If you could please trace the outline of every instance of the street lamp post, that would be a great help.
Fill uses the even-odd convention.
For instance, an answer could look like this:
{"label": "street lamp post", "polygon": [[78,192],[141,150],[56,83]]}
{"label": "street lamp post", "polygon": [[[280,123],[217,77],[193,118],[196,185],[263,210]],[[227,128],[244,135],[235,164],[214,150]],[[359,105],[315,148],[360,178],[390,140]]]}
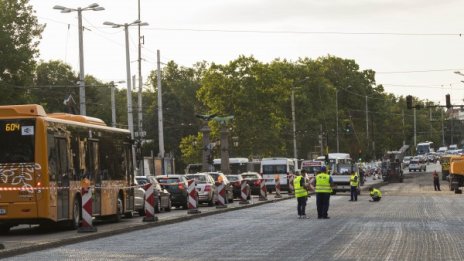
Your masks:
{"label": "street lamp post", "polygon": [[[295,91],[295,85],[292,85],[291,92],[291,102],[292,118],[293,136],[293,154],[295,159],[297,159],[297,149],[296,134],[296,130],[295,103],[294,99]],[[297,82],[297,84],[301,83],[309,79],[309,77],[305,77],[305,78]]]}
{"label": "street lamp post", "polygon": [[82,11],[89,11],[87,10],[96,11],[100,11],[105,10],[104,8],[99,6],[100,5],[95,3],[83,8],[80,7],[76,8],[70,8],[62,6],[56,5],[52,8],[57,10],[61,10],[61,13],[69,13],[75,11],[78,13],[78,22],[79,44],[79,63],[80,67],[79,80],[79,91],[80,115],[86,115],[85,89],[84,70],[84,66],[83,43],[83,38],[82,15]]}
{"label": "street lamp post", "polygon": [[[118,24],[111,22],[105,21],[103,25],[111,26],[113,28],[117,28],[124,27],[125,35],[125,42],[126,64],[126,71],[127,93],[127,101],[128,121],[128,125],[132,141],[134,138],[133,113],[132,110],[132,87],[130,65],[129,39],[128,31],[128,27],[136,25],[139,26],[144,26],[149,24],[147,23],[143,23],[139,20],[136,20],[131,23]],[[132,146],[133,158],[133,162],[136,163],[136,159],[135,150],[134,146]]]}
{"label": "street lamp post", "polygon": [[125,83],[125,81],[120,81],[116,82],[112,81],[110,82],[111,92],[111,102],[112,120],[112,127],[116,127],[116,113],[115,96],[115,88],[116,84],[123,83]]}

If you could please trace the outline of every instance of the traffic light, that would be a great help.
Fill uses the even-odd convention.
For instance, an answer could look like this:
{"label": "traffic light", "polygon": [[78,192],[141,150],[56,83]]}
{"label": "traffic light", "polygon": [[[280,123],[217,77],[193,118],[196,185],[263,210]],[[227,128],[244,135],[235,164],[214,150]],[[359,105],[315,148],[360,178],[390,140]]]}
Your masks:
{"label": "traffic light", "polygon": [[450,94],[446,94],[445,98],[446,96],[446,106],[448,109],[452,107],[450,100]]}
{"label": "traffic light", "polygon": [[412,109],[412,98],[414,98],[410,95],[409,95],[407,96],[406,97],[407,109]]}
{"label": "traffic light", "polygon": [[350,123],[348,122],[346,123],[345,124],[345,130],[347,134],[348,132],[348,134],[352,132],[352,127]]}

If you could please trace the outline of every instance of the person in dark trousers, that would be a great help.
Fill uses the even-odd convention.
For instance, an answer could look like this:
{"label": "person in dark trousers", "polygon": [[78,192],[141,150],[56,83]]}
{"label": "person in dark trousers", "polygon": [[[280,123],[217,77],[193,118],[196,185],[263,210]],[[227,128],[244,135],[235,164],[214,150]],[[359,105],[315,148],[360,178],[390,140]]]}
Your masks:
{"label": "person in dark trousers", "polygon": [[306,219],[307,217],[305,211],[307,200],[308,193],[306,188],[305,179],[305,171],[303,170],[302,169],[301,174],[297,172],[297,176],[294,178],[293,182],[295,194],[295,196],[297,199],[298,204],[297,205],[298,218],[301,219]]}
{"label": "person in dark trousers", "polygon": [[322,166],[320,172],[316,175],[315,182],[316,202],[318,215],[318,219],[329,219],[328,212],[329,207],[330,203],[330,196],[332,192],[332,187],[333,183],[332,179],[330,175],[326,173],[326,167]]}
{"label": "person in dark trousers", "polygon": [[358,177],[354,171],[351,172],[350,182],[350,186],[351,198],[349,201],[357,201],[358,189],[358,184],[359,182]]}
{"label": "person in dark trousers", "polygon": [[438,171],[434,171],[433,173],[433,177],[434,189],[436,191],[441,191],[440,187],[439,176],[437,172]]}
{"label": "person in dark trousers", "polygon": [[368,190],[370,190],[370,195],[372,198],[371,202],[377,202],[381,200],[382,196],[382,194],[380,190],[372,187]]}
{"label": "person in dark trousers", "polygon": [[359,183],[360,181],[360,186],[363,186],[365,181],[365,173],[364,169],[360,169],[359,174],[360,178]]}

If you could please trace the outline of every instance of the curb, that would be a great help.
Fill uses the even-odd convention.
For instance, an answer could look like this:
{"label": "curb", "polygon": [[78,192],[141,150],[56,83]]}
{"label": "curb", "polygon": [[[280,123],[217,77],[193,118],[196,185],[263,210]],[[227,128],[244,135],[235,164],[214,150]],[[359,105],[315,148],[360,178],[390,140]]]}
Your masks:
{"label": "curb", "polygon": [[206,212],[195,214],[189,214],[171,219],[158,221],[151,223],[140,223],[140,225],[135,225],[130,227],[126,227],[110,231],[100,232],[93,234],[85,234],[85,236],[79,236],[58,241],[41,244],[8,250],[7,248],[0,251],[0,258],[12,257],[17,255],[30,253],[72,244],[93,240],[116,235],[160,226],[172,224],[218,214],[254,207],[285,200],[291,199],[294,197],[284,197],[265,201],[261,201],[247,205],[241,205],[237,207],[217,209],[216,211]]}

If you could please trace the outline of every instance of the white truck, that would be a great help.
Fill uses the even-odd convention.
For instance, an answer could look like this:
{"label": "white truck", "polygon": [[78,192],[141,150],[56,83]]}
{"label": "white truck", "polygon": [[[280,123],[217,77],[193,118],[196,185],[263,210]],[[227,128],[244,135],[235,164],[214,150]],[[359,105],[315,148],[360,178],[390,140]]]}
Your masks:
{"label": "white truck", "polygon": [[[354,171],[357,173],[357,168],[355,164],[353,164],[350,155],[347,153],[329,153],[329,157],[330,173],[334,184],[333,193],[350,191],[351,187],[350,184],[351,172]],[[358,194],[360,194],[359,186],[360,182],[358,182]]]}

